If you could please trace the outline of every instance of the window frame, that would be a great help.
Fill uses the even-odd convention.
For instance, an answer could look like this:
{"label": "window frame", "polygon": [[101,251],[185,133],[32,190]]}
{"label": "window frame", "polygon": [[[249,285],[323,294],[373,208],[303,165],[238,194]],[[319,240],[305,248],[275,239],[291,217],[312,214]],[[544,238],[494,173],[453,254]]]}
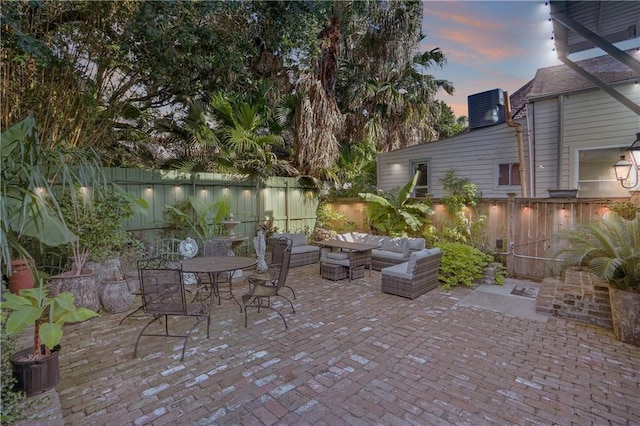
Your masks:
{"label": "window frame", "polygon": [[[423,164],[426,165],[426,172],[427,184],[426,186],[417,184],[412,193],[410,197],[419,198],[426,198],[430,194],[430,190],[432,186],[431,158],[427,158],[414,161],[411,161],[411,179],[415,175],[418,166]],[[416,196],[416,190],[423,188],[427,189],[424,196]]]}
{"label": "window frame", "polygon": [[[624,145],[604,145],[600,146],[587,146],[575,147],[573,150],[573,175],[570,179],[574,188],[579,189],[578,193],[580,197],[580,187],[581,182],[588,184],[596,183],[600,184],[611,185],[611,190],[605,188],[601,194],[589,195],[584,195],[584,188],[582,191],[582,197],[592,198],[605,197],[620,197],[628,194],[629,189],[622,187],[613,174],[611,178],[607,179],[580,179],[580,156],[581,152],[588,151],[610,150],[613,151],[618,150],[618,155],[625,155],[628,146]],[[640,182],[640,176],[634,174],[632,169],[629,184],[636,188]],[[611,173],[613,173],[613,166],[615,161],[611,163]]]}
{"label": "window frame", "polygon": [[[513,192],[519,192],[521,189],[521,183],[515,185],[511,183],[512,169],[514,164],[518,164],[518,168],[520,166],[520,162],[518,160],[508,159],[502,159],[494,161],[494,190],[498,191]],[[500,167],[503,165],[509,165],[509,185],[500,185]],[[519,168],[518,170],[518,177],[519,175]]]}

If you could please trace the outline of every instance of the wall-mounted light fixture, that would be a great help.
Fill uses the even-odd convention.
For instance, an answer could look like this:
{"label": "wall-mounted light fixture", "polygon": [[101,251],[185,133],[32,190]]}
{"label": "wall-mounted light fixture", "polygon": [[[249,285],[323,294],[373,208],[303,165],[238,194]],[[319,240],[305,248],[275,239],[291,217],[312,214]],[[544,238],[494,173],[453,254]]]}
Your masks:
{"label": "wall-mounted light fixture", "polygon": [[622,187],[629,189],[634,187],[634,185],[629,186],[625,185],[625,181],[629,180],[633,169],[637,177],[635,181],[637,185],[638,170],[640,170],[640,133],[636,133],[636,139],[626,151],[628,151],[630,155],[631,161],[626,159],[625,156],[620,156],[620,159],[613,165],[616,178]]}

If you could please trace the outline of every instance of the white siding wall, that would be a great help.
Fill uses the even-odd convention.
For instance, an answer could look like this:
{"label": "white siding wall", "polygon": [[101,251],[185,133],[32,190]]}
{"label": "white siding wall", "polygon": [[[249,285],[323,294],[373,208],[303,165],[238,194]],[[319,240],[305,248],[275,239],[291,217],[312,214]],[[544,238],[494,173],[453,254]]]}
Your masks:
{"label": "white siding wall", "polygon": [[[527,168],[534,166],[534,197],[547,198],[549,188],[573,189],[577,187],[577,175],[576,152],[577,148],[615,146],[628,147],[640,130],[640,117],[601,90],[594,89],[553,98],[534,100],[528,107],[528,124],[532,126],[531,134],[527,130],[527,123],[522,120],[526,160]],[[419,161],[430,161],[430,193],[437,198],[446,196],[439,181],[449,169],[455,169],[458,177],[466,177],[476,184],[487,198],[507,197],[507,192],[515,192],[519,198],[520,189],[497,189],[497,164],[518,162],[516,131],[505,124],[500,124],[447,139],[378,155],[378,188],[385,190],[404,186],[411,177],[411,163]],[[630,99],[640,104],[640,84],[631,83],[614,87]],[[529,146],[533,147],[533,166],[529,162]],[[531,173],[527,169],[527,179]]]}
{"label": "white siding wall", "polygon": [[[411,163],[418,161],[429,160],[431,169],[430,178],[430,193],[437,198],[448,195],[443,190],[440,180],[449,169],[456,169],[456,176],[469,178],[482,192],[484,197],[507,197],[507,193],[515,190],[497,190],[497,163],[519,163],[516,135],[516,129],[503,124],[475,130],[452,138],[380,154],[378,158],[378,188],[388,190],[404,186],[412,176]],[[526,139],[527,131],[526,121],[517,121],[523,125],[523,137],[526,150],[527,141]]]}
{"label": "white siding wall", "polygon": [[[557,176],[558,162],[558,99],[554,98],[537,102],[528,106],[529,122],[533,129],[531,133],[533,138],[532,143],[534,148],[535,188],[535,197],[546,198],[548,194],[547,190],[551,188],[560,188]],[[568,189],[565,185],[564,189]]]}
{"label": "white siding wall", "polygon": [[[563,176],[574,188],[577,181],[577,163],[576,152],[577,148],[594,147],[617,146],[627,148],[635,139],[635,134],[640,132],[640,117],[617,101],[600,90],[591,90],[565,96],[563,111],[564,122],[562,135],[564,148],[562,151]],[[614,87],[619,91],[634,102],[640,104],[640,84],[632,84]]]}

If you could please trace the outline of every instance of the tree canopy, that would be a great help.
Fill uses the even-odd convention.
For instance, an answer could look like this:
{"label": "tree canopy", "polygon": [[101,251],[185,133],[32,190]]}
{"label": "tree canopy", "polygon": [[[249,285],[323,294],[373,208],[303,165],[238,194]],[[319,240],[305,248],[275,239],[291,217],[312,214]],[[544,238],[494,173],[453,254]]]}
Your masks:
{"label": "tree canopy", "polygon": [[420,53],[422,2],[413,0],[355,1],[273,1],[269,2],[124,0],[96,2],[88,0],[4,2],[2,17],[2,130],[31,113],[36,118],[43,143],[95,148],[107,166],[195,167],[210,171],[230,170],[251,175],[303,175],[333,181],[349,179],[349,173],[336,173],[335,165],[358,154],[371,161],[371,149],[343,149],[349,145],[373,146],[379,152],[436,140],[440,133],[450,135],[452,121],[451,112],[435,101],[437,91],[454,92],[451,84],[427,74],[430,68],[445,66],[446,57],[437,47]]}

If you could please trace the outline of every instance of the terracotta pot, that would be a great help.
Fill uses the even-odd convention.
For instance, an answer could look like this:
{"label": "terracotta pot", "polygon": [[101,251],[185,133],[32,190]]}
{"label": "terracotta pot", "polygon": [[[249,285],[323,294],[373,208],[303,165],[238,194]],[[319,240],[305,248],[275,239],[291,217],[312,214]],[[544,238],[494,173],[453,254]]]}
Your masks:
{"label": "terracotta pot", "polygon": [[39,359],[30,360],[26,359],[32,352],[33,348],[24,349],[15,353],[10,357],[10,361],[13,367],[13,374],[16,381],[14,389],[18,391],[24,391],[28,397],[34,396],[45,392],[54,388],[58,384],[60,377],[58,354],[59,346],[56,346],[51,352],[49,356]]}
{"label": "terracotta pot", "polygon": [[609,287],[609,291],[613,325],[615,335],[620,341],[640,347],[640,294],[625,291]]}
{"label": "terracotta pot", "polygon": [[99,293],[101,303],[105,310],[110,313],[118,313],[123,312],[129,309],[133,302],[135,297],[129,290],[128,284],[126,280],[112,280],[106,279],[101,282]]}
{"label": "terracotta pot", "polygon": [[60,293],[67,292],[74,294],[75,298],[75,307],[84,307],[96,312],[100,309],[100,304],[95,279],[95,275],[92,270],[83,269],[80,275],[76,275],[76,271],[71,271],[49,277],[49,284],[52,298]]}
{"label": "terracotta pot", "polygon": [[12,274],[9,278],[10,291],[14,294],[19,294],[20,290],[34,287],[34,282],[32,270],[27,260],[22,258],[17,258],[12,260]]}

